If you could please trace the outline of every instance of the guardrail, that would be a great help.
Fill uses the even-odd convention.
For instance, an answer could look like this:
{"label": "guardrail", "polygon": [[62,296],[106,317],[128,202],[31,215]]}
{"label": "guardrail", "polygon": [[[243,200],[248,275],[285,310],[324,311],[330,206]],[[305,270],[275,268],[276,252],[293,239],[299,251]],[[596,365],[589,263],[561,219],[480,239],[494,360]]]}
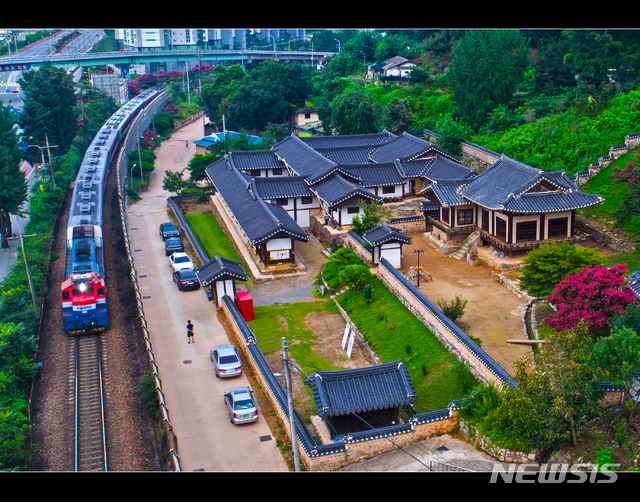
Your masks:
{"label": "guardrail", "polygon": [[150,361],[160,408],[167,433],[167,438],[172,459],[174,470],[180,471],[180,460],[177,447],[177,438],[173,432],[168,409],[166,405],[158,370],[152,348],[140,290],[127,230],[125,210],[127,203],[127,193],[126,189],[128,169],[127,170],[128,157],[133,148],[137,146],[137,137],[147,129],[151,120],[167,102],[169,94],[165,91],[144,109],[140,112],[131,125],[119,153],[117,161],[117,178],[119,201],[120,217],[128,259],[130,266],[130,275],[134,286],[138,313],[147,351]]}

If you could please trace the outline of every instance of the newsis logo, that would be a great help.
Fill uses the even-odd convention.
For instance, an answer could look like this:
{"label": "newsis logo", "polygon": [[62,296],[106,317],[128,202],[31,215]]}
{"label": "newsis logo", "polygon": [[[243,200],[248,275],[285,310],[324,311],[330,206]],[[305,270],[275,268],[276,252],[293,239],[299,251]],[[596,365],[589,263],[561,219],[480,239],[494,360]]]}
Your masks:
{"label": "newsis logo", "polygon": [[505,470],[503,464],[494,464],[491,477],[490,483],[496,483],[500,480],[505,483],[614,483],[617,479],[617,473],[613,470],[621,464],[588,464],[544,464],[540,466],[521,464],[517,466],[511,465]]}

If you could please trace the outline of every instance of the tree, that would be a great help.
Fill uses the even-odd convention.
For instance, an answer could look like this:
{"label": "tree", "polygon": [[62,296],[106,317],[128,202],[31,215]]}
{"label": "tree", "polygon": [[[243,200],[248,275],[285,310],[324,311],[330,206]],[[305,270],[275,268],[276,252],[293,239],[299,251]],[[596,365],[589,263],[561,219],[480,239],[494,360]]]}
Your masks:
{"label": "tree", "polygon": [[624,312],[627,306],[637,300],[634,293],[626,284],[622,286],[625,280],[626,266],[617,264],[612,267],[587,266],[576,273],[568,276],[558,284],[548,299],[556,307],[556,311],[543,320],[557,331],[563,331],[576,328],[581,322],[585,323],[590,334],[601,335],[608,333],[608,322],[615,315]]}
{"label": "tree", "polygon": [[23,110],[18,119],[18,123],[24,132],[23,137],[26,142],[44,147],[47,139],[50,145],[57,145],[56,154],[63,155],[67,153],[77,132],[78,124],[75,110],[76,100],[74,83],[71,76],[62,68],[56,68],[47,62],[37,70],[31,70],[23,74],[19,82],[22,87],[25,97]]}
{"label": "tree", "polygon": [[564,33],[570,44],[570,49],[565,60],[571,61],[575,70],[579,74],[579,79],[589,85],[593,85],[597,94],[604,83],[608,82],[610,69],[619,69],[622,63],[621,55],[622,51],[622,44],[614,40],[611,34],[606,33],[595,30],[571,30]]}
{"label": "tree", "polygon": [[560,281],[566,277],[577,272],[588,265],[603,265],[604,259],[596,248],[580,248],[565,241],[559,244],[552,241],[528,252],[528,256],[523,261],[522,274],[520,278],[521,285],[531,296],[540,297],[545,297],[549,295]]}
{"label": "tree", "polygon": [[8,107],[2,107],[0,111],[0,242],[3,248],[8,246],[7,239],[12,232],[10,214],[19,215],[21,205],[27,198],[28,186],[23,172],[20,171],[20,151],[18,147],[18,139],[15,128],[15,123],[12,113]]}
{"label": "tree", "polygon": [[331,104],[331,124],[338,134],[344,135],[367,134],[380,132],[380,107],[373,97],[364,91],[364,87],[361,86],[357,88],[349,89],[335,98]]}
{"label": "tree", "polygon": [[165,170],[163,180],[163,189],[180,196],[180,192],[186,188],[190,187],[194,183],[188,179],[183,179],[183,176],[185,169],[179,171]]}
{"label": "tree", "polygon": [[592,352],[594,369],[603,380],[623,387],[633,415],[637,402],[629,392],[637,379],[640,368],[640,339],[635,331],[627,327],[615,330],[610,336],[599,338],[594,345]]}
{"label": "tree", "polygon": [[461,117],[473,127],[479,127],[489,112],[496,106],[510,102],[517,87],[524,79],[524,74],[528,65],[526,40],[518,30],[470,30],[465,33],[464,37],[454,43],[452,50],[452,57],[446,79],[452,92],[452,98]]}
{"label": "tree", "polygon": [[342,285],[350,286],[354,286],[356,290],[360,290],[364,283],[371,279],[373,276],[369,268],[366,265],[357,263],[344,266],[340,271],[338,275],[338,279]]}
{"label": "tree", "polygon": [[537,356],[523,358],[516,363],[516,373],[514,379],[519,384],[515,387],[505,386],[500,393],[496,411],[492,415],[492,430],[508,443],[506,447],[528,451],[539,451],[542,460],[549,453],[569,440],[576,444],[579,429],[600,412],[599,400],[603,396],[589,359],[593,339],[587,335],[586,325],[582,324],[576,329],[550,335]]}
{"label": "tree", "polygon": [[439,147],[455,155],[461,155],[462,153],[461,141],[465,140],[466,134],[464,126],[450,114],[444,114],[438,118],[435,128],[440,137],[437,143]]}
{"label": "tree", "polygon": [[353,231],[360,236],[367,231],[375,227],[379,224],[383,217],[388,218],[392,218],[392,211],[382,206],[382,204],[377,201],[373,201],[369,203],[360,200],[360,205],[363,209],[362,214],[355,215],[352,220]]}

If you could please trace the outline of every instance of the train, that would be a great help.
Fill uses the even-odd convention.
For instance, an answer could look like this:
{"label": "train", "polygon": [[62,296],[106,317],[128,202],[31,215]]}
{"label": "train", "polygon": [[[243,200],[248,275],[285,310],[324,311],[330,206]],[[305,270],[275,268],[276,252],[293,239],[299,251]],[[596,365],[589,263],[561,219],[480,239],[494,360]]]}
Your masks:
{"label": "train", "polygon": [[85,154],[74,183],[67,224],[64,280],[61,285],[62,318],[65,331],[70,335],[80,335],[105,331],[109,326],[105,280],[103,237],[103,201],[108,174],[111,163],[134,118],[156,98],[160,91],[155,89],[149,89],[131,99],[107,120],[95,136]]}

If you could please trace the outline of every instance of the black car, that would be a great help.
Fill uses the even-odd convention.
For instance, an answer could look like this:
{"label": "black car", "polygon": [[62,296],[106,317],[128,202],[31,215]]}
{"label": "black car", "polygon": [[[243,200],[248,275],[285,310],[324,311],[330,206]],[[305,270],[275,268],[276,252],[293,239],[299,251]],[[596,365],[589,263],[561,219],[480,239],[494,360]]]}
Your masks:
{"label": "black car", "polygon": [[160,224],[159,231],[160,236],[165,240],[171,237],[179,237],[180,233],[178,228],[173,222],[167,222]]}
{"label": "black car", "polygon": [[181,238],[177,237],[171,237],[166,239],[165,244],[165,250],[166,256],[170,256],[172,254],[176,252],[184,252],[184,247]]}
{"label": "black car", "polygon": [[199,281],[193,269],[183,269],[176,271],[173,275],[173,279],[177,284],[180,291],[187,289],[198,289],[200,285]]}

